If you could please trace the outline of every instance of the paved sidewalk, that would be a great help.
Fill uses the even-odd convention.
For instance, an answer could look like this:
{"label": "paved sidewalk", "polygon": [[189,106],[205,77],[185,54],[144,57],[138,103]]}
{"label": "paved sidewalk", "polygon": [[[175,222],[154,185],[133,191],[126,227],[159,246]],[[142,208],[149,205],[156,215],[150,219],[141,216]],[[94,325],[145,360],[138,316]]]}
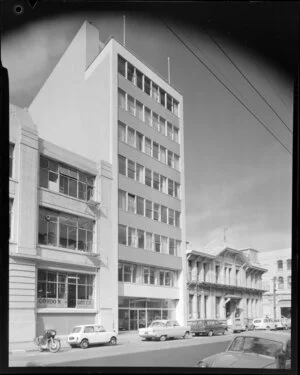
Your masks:
{"label": "paved sidewalk", "polygon": [[[118,343],[122,344],[131,343],[135,343],[141,340],[139,336],[138,335],[137,331],[127,332],[122,332],[122,331],[118,333]],[[38,352],[38,349],[35,343],[33,341],[31,342],[24,343],[23,347],[21,347],[13,349],[9,349],[9,355],[15,355],[33,352]],[[60,339],[61,341],[61,350],[71,349],[67,341],[67,335],[57,335],[56,337]]]}

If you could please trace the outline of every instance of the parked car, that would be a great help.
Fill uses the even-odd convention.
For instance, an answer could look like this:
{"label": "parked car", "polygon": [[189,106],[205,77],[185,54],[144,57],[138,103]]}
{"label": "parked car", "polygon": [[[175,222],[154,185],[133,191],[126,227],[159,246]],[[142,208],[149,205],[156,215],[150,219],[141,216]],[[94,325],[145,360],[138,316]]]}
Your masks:
{"label": "parked car", "polygon": [[246,331],[250,330],[254,330],[255,329],[255,325],[253,323],[253,319],[249,318],[244,318],[245,329]]}
{"label": "parked car", "polygon": [[291,329],[291,318],[285,318],[285,323],[287,327],[287,329]]}
{"label": "parked car", "polygon": [[253,319],[253,323],[255,327],[254,329],[256,330],[260,330],[275,329],[275,325],[272,319],[268,318],[255,318],[257,319]]}
{"label": "parked car", "polygon": [[227,324],[218,320],[211,319],[205,320],[199,319],[195,319],[197,320],[189,320],[187,324],[190,329],[191,334],[193,334],[196,336],[202,335],[206,335],[211,336],[218,333],[225,334],[227,330]]}
{"label": "parked car", "polygon": [[228,319],[227,321],[228,331],[233,332],[233,333],[246,331],[248,328],[247,324],[245,322],[242,318],[237,317],[232,320],[233,319]]}
{"label": "parked car", "polygon": [[273,321],[274,325],[274,329],[277,330],[284,330],[288,328],[287,325],[287,323],[283,320],[285,319],[274,319]]}
{"label": "parked car", "polygon": [[198,362],[195,366],[199,367],[242,368],[291,368],[291,337],[289,333],[265,332],[253,332],[244,332],[235,337],[231,342],[225,351],[205,358]]}
{"label": "parked car", "polygon": [[80,325],[73,327],[71,334],[68,335],[68,342],[71,347],[79,346],[84,349],[88,348],[90,345],[99,344],[104,344],[117,345],[117,332],[113,331],[106,331],[104,327],[101,325],[88,324],[90,325]]}
{"label": "parked car", "polygon": [[164,341],[169,338],[188,338],[190,335],[190,331],[188,327],[184,326],[180,326],[178,322],[173,320],[155,320],[146,328],[140,328],[138,331],[140,337],[149,340],[155,339],[157,340]]}

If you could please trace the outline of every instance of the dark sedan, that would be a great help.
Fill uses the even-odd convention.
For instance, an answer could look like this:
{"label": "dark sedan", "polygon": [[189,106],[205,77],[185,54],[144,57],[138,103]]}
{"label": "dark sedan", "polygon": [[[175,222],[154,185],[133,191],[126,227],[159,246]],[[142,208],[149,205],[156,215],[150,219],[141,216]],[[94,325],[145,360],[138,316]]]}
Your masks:
{"label": "dark sedan", "polygon": [[204,320],[200,319],[195,319],[197,320],[189,320],[187,325],[190,327],[190,333],[196,336],[202,335],[206,335],[211,336],[217,334],[225,334],[227,330],[227,324],[221,321],[213,319]]}

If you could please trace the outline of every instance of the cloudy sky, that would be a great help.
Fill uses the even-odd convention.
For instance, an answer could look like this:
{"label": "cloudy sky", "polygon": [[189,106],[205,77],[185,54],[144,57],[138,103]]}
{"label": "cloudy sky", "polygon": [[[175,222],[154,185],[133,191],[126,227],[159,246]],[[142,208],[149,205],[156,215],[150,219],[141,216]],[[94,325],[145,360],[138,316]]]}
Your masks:
{"label": "cloudy sky", "polygon": [[232,3],[230,10],[219,4],[210,7],[203,5],[182,7],[182,12],[151,8],[151,12],[128,9],[82,10],[75,13],[58,12],[50,17],[41,3],[33,11],[24,3],[24,12],[20,15],[15,15],[12,9],[5,8],[8,15],[2,42],[2,62],[9,72],[11,102],[22,107],[28,106],[85,20],[91,21],[100,31],[100,38],[104,43],[111,36],[123,43],[123,15],[126,15],[126,47],[153,68],[158,73],[167,78],[167,58],[171,60],[171,83],[182,93],[184,100],[184,121],[186,184],[186,212],[187,238],[193,248],[200,249],[214,239],[222,240],[226,228],[226,240],[238,247],[253,247],[261,251],[291,247],[292,147],[293,111],[293,70],[295,66],[297,26],[290,3],[286,1],[284,9],[235,7]]}

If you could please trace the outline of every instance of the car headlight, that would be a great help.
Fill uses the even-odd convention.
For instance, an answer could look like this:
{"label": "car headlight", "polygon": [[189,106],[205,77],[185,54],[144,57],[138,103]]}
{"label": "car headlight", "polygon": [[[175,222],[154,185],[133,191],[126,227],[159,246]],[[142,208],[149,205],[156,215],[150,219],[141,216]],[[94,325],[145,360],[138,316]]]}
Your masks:
{"label": "car headlight", "polygon": [[206,368],[209,367],[208,363],[207,363],[203,361],[200,361],[198,362],[196,367]]}

